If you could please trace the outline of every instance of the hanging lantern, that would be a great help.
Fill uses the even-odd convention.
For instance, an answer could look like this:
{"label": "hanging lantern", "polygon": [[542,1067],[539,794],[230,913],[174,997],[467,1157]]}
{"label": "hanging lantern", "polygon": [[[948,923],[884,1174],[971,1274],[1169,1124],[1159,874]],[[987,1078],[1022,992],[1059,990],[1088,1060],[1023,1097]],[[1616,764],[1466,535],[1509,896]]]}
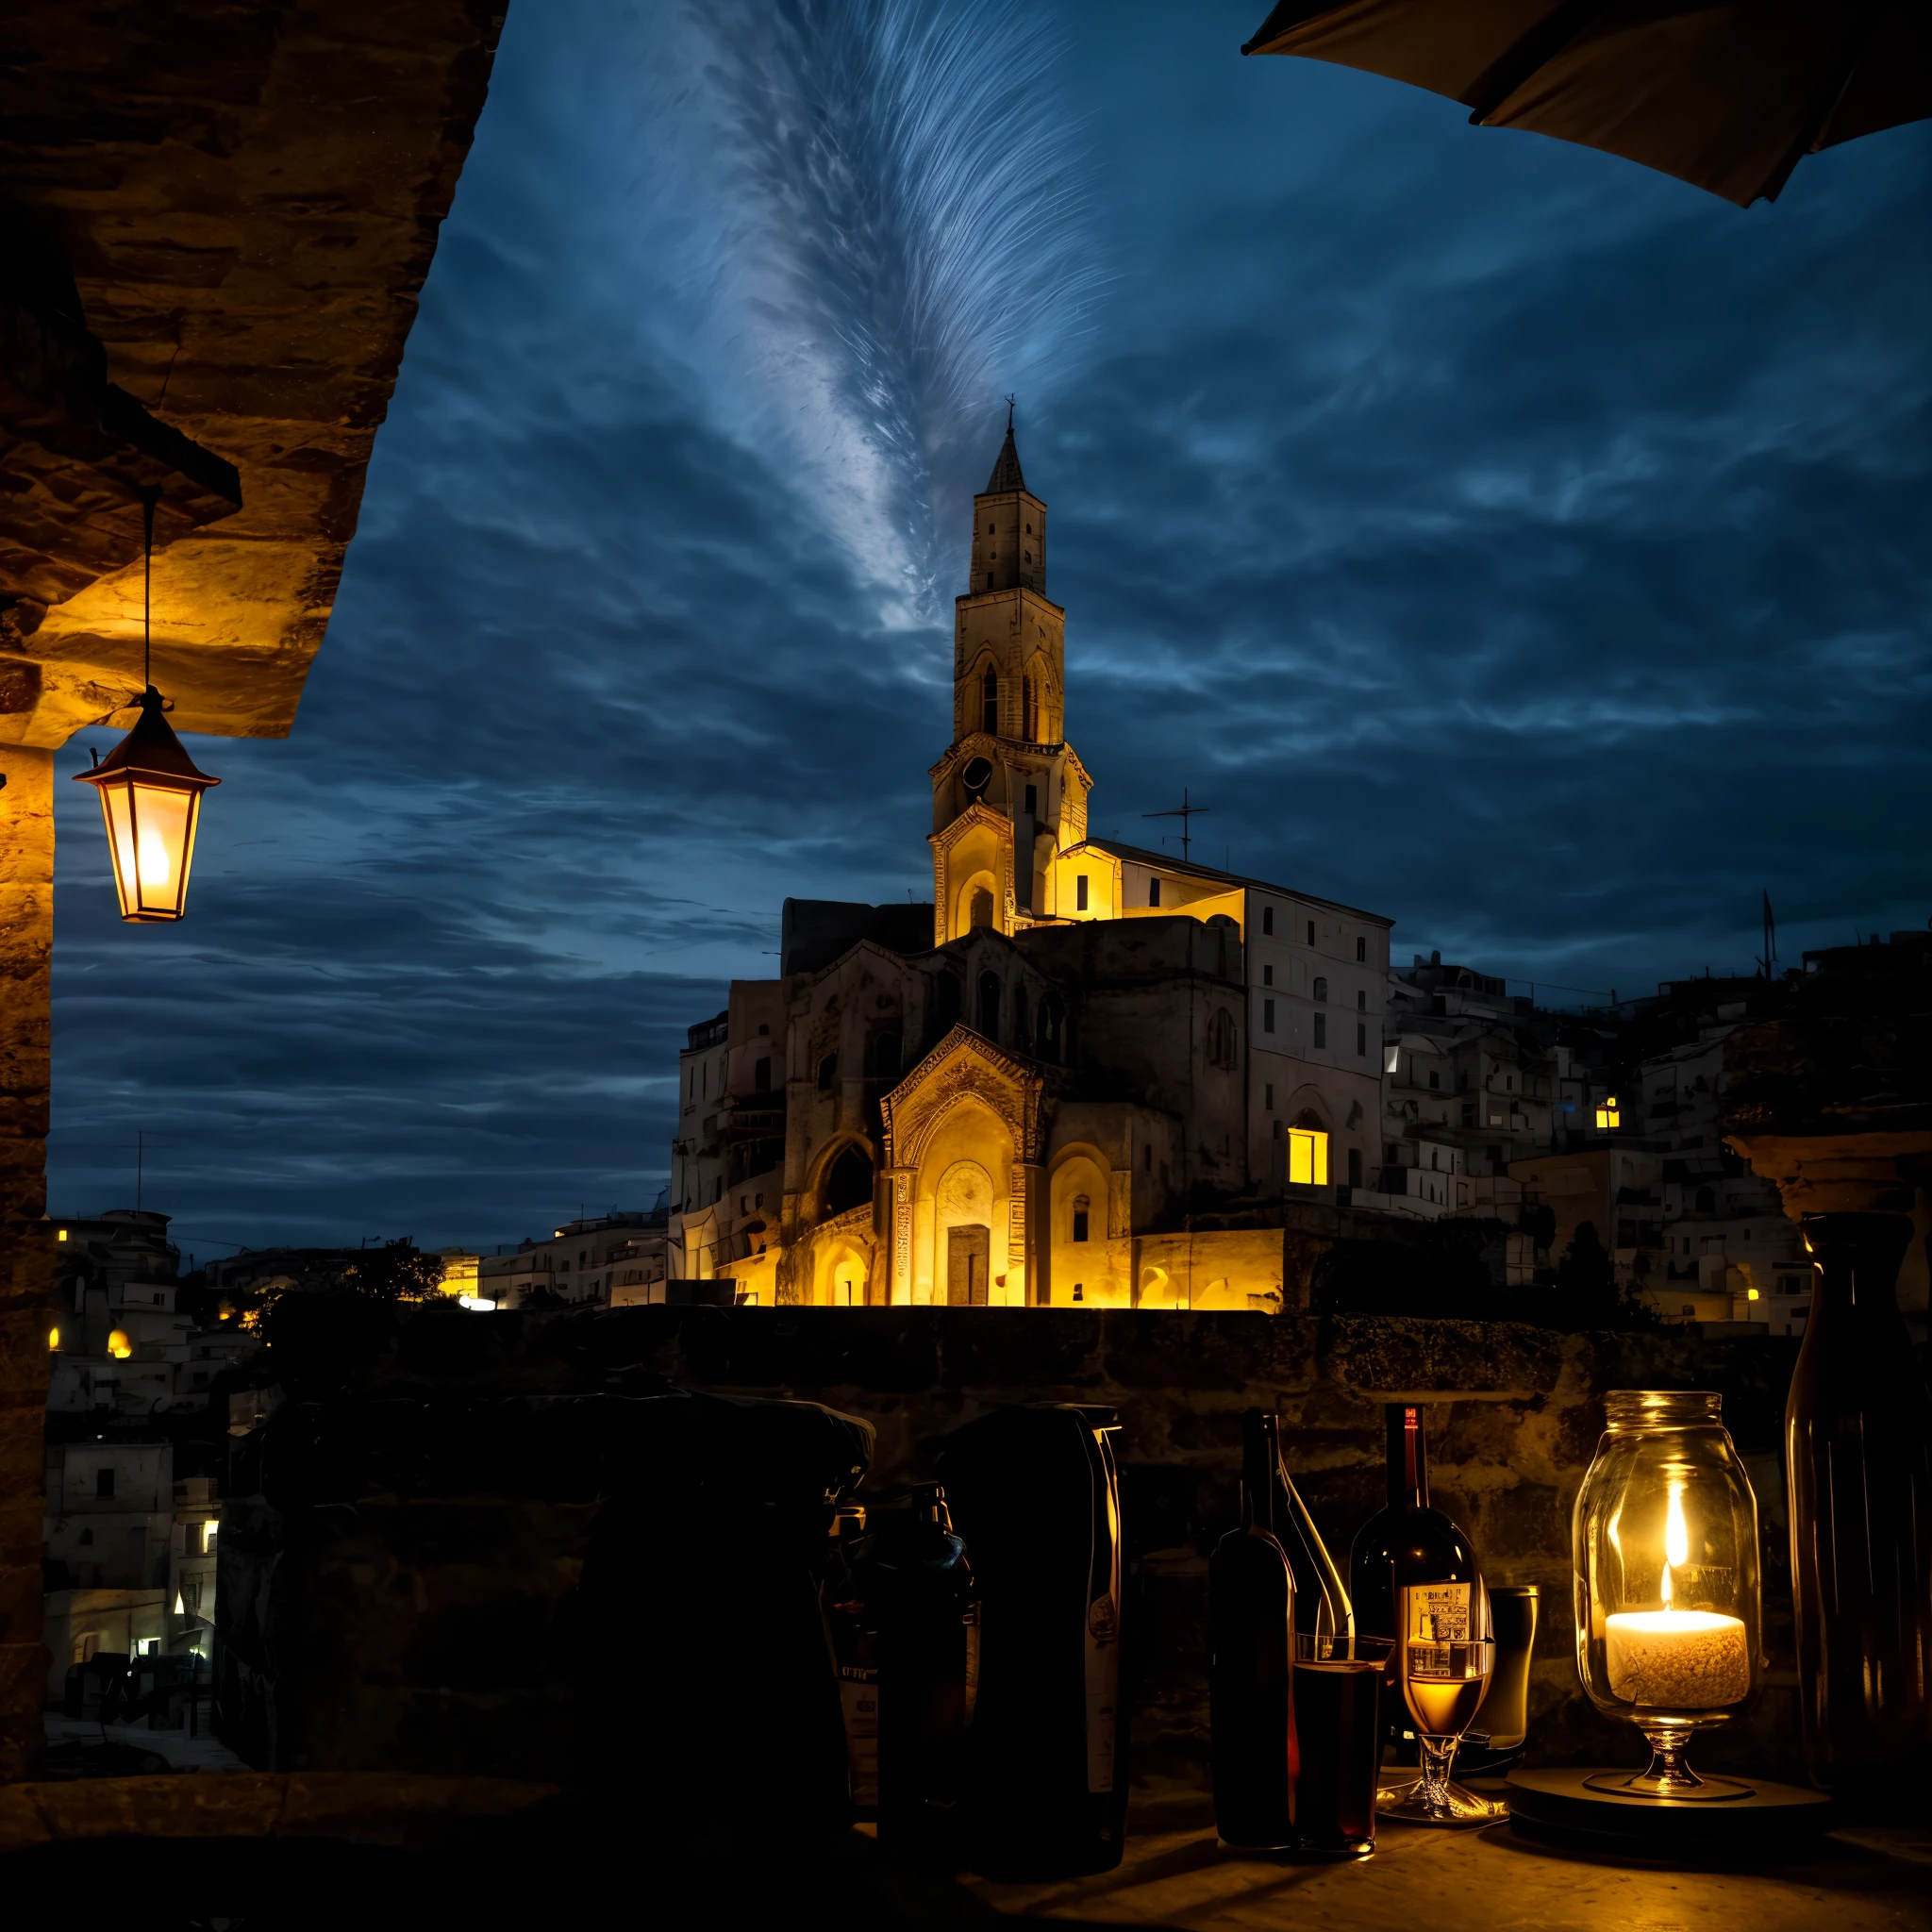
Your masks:
{"label": "hanging lantern", "polygon": [[198,771],[164,716],[165,702],[148,677],[151,656],[151,571],[154,508],[158,492],[144,491],[144,691],[137,701],[142,716],[129,735],[91,771],[75,774],[77,781],[94,784],[100,795],[123,920],[133,922],[173,921],[182,918],[202,791],[221,781]]}
{"label": "hanging lantern", "polygon": [[75,774],[77,781],[95,785],[101,799],[123,920],[137,922],[178,920],[182,915],[197,825],[200,793],[220,781],[197,770],[163,714],[163,699],[151,684],[139,701],[142,715],[130,734],[92,770]]}

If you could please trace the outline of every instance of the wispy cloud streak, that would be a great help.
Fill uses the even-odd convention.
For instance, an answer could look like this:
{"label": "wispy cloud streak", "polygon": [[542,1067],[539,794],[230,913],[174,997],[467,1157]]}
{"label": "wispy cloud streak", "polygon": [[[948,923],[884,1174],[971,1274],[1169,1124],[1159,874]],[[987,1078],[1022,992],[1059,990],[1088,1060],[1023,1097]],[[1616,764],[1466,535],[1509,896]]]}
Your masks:
{"label": "wispy cloud streak", "polygon": [[983,460],[987,424],[999,391],[1025,383],[1082,328],[1103,280],[1089,236],[1078,125],[1055,94],[1061,36],[1041,10],[1006,0],[968,7],[888,0],[791,0],[782,6],[727,4],[704,9],[705,76],[728,181],[727,249],[717,287],[742,308],[742,345],[837,535],[915,622],[931,621],[943,588],[944,511],[959,494],[963,466]]}

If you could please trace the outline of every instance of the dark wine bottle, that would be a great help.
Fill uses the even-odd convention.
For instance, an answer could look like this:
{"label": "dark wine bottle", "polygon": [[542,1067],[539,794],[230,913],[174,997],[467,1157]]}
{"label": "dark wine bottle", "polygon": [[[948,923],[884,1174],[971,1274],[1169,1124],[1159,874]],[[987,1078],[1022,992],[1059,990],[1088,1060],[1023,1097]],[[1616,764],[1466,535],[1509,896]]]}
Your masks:
{"label": "dark wine bottle", "polygon": [[[1383,1705],[1385,1740],[1399,1742],[1411,1726],[1401,1689],[1401,1645],[1411,1634],[1445,1637],[1460,1633],[1476,1638],[1487,1634],[1487,1608],[1480,1571],[1470,1538],[1449,1517],[1430,1507],[1425,1436],[1420,1405],[1391,1405],[1385,1411],[1388,1502],[1357,1533],[1351,1550],[1349,1586],[1357,1634],[1395,1639],[1385,1676]],[[1427,1613],[1432,1621],[1429,1631],[1411,1633],[1399,1628],[1404,1587],[1433,1585]]]}
{"label": "dark wine bottle", "polygon": [[1928,1784],[1926,1740],[1932,1734],[1932,1412],[1897,1303],[1895,1282],[1912,1234],[1905,1216],[1841,1211],[1805,1216],[1802,1229],[1819,1268],[1786,1410],[1787,1476],[1800,1704],[1807,1762],[1813,1783],[1859,1803],[1924,1804]]}
{"label": "dark wine bottle", "polygon": [[1274,1532],[1274,1488],[1279,1463],[1276,1418],[1253,1409],[1244,1414],[1240,1525],[1220,1539],[1209,1560],[1210,1664],[1210,1733],[1216,1829],[1224,1842],[1243,1848],[1273,1849],[1292,1845],[1293,1726],[1291,1660],[1296,1589],[1288,1556]]}
{"label": "dark wine bottle", "polygon": [[821,1597],[838,1680],[846,1748],[851,1800],[856,1816],[870,1820],[876,1816],[878,1778],[878,1632],[853,1569],[853,1552],[867,1524],[864,1506],[847,1503],[835,1509]]}
{"label": "dark wine bottle", "polygon": [[1096,1873],[1119,1865],[1124,1845],[1127,1730],[1120,1687],[1124,1627],[1122,1523],[1118,1471],[1110,1442],[1120,1420],[1111,1408],[1056,1403],[1002,1407],[948,1436],[936,1459],[959,1532],[967,1539],[981,1596],[983,1640],[966,1808],[973,1866],[989,1877],[1034,1879]]}
{"label": "dark wine bottle", "polygon": [[1273,1479],[1273,1529],[1288,1558],[1294,1587],[1294,1626],[1297,1633],[1328,1636],[1352,1634],[1356,1624],[1349,1594],[1303,1500],[1277,1452]]}
{"label": "dark wine bottle", "polygon": [[876,1633],[877,1819],[879,1842],[900,1854],[946,1860],[958,1851],[958,1803],[964,1790],[967,1742],[977,1688],[979,1624],[977,1593],[964,1541],[953,1532],[942,1488],[931,1483],[908,1491],[908,1507],[878,1512],[872,1531],[852,1548],[850,1574],[856,1617]]}

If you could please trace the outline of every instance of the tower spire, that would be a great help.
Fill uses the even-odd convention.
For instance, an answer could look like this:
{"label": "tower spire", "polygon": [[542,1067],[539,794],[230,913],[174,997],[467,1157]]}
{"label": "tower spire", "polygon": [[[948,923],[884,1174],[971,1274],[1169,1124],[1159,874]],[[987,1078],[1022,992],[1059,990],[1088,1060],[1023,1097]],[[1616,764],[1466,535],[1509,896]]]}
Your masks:
{"label": "tower spire", "polygon": [[1014,419],[1015,397],[1009,394],[1006,399],[1008,406],[1008,420],[1004,442],[983,495],[1025,491],[1025,485],[1015,441]]}

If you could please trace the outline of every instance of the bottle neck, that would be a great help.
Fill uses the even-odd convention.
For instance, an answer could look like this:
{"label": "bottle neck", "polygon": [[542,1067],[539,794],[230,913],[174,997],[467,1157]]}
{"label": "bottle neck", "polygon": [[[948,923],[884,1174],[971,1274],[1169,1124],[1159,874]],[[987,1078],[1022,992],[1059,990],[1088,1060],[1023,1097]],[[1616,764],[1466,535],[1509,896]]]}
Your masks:
{"label": "bottle neck", "polygon": [[1425,1436],[1421,1407],[1417,1405],[1391,1405],[1387,1411],[1387,1467],[1388,1499],[1391,1508],[1428,1508],[1429,1500]]}
{"label": "bottle neck", "polygon": [[1805,1215],[1800,1222],[1805,1241],[1819,1267],[1813,1286],[1813,1324],[1824,1309],[1855,1309],[1867,1316],[1895,1312],[1898,1272],[1912,1236],[1913,1224],[1905,1215],[1841,1212]]}
{"label": "bottle neck", "polygon": [[1256,1528],[1273,1533],[1274,1526],[1274,1476],[1278,1457],[1278,1426],[1275,1416],[1253,1410],[1243,1418],[1243,1462],[1241,1479],[1241,1521],[1243,1528]]}

